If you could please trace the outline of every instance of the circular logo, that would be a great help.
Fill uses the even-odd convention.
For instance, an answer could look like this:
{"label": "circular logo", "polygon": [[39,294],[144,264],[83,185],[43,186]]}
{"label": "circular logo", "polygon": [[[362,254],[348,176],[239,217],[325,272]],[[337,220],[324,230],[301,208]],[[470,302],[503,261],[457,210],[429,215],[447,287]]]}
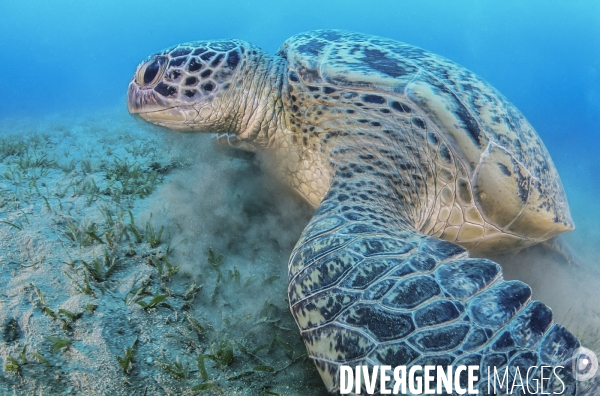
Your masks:
{"label": "circular logo", "polygon": [[576,349],[573,355],[572,365],[572,369],[574,378],[578,381],[586,381],[594,377],[598,369],[598,359],[594,352],[584,347],[580,347]]}

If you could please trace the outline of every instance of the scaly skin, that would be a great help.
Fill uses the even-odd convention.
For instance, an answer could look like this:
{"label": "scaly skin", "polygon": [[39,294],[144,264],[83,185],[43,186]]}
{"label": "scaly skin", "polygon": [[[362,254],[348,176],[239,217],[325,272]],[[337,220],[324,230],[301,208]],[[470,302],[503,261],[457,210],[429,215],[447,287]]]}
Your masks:
{"label": "scaly skin", "polygon": [[[183,131],[217,132],[217,142],[270,154],[272,171],[318,209],[289,258],[289,303],[308,350],[330,392],[338,392],[340,364],[391,365],[479,365],[483,374],[489,365],[513,373],[515,366],[560,365],[568,367],[579,341],[561,326],[553,324],[551,310],[539,302],[532,302],[530,287],[518,281],[503,282],[500,266],[486,259],[470,259],[465,248],[479,253],[508,251],[531,245],[573,228],[562,184],[542,141],[520,113],[493,88],[458,65],[417,48],[381,38],[342,31],[314,31],[288,39],[275,58],[240,40],[185,43],[152,56],[140,65],[129,87],[128,109],[153,123]],[[577,386],[568,368],[559,372],[568,394],[575,395]],[[561,382],[553,377],[550,385],[560,392]],[[479,387],[488,389],[482,374]]]}

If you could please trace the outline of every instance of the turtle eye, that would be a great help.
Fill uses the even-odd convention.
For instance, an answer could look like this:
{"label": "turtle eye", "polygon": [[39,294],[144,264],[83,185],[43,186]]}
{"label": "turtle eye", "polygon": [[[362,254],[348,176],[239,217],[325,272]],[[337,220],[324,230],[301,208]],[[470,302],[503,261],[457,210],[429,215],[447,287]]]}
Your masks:
{"label": "turtle eye", "polygon": [[163,56],[158,56],[144,63],[139,67],[135,78],[137,83],[141,86],[147,86],[156,84],[161,77],[164,71],[167,62],[167,58]]}

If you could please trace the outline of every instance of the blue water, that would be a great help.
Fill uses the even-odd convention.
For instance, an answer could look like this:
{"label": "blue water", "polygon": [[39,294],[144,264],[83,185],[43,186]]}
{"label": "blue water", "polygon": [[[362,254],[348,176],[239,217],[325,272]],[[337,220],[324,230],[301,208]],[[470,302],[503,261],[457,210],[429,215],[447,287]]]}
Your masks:
{"label": "blue water", "polygon": [[127,84],[139,62],[151,53],[178,42],[212,38],[242,38],[273,53],[286,38],[301,31],[319,28],[340,28],[380,35],[413,44],[448,57],[477,73],[498,88],[525,114],[551,147],[558,149],[564,144],[579,146],[583,137],[599,135],[600,126],[600,2],[593,0],[558,1],[530,0],[495,1],[441,0],[336,1],[324,0],[279,1],[275,0],[249,1],[165,1],[153,0],[137,1],[3,0],[0,7],[0,115],[42,113],[73,110],[86,111],[110,107],[125,109],[124,100]]}

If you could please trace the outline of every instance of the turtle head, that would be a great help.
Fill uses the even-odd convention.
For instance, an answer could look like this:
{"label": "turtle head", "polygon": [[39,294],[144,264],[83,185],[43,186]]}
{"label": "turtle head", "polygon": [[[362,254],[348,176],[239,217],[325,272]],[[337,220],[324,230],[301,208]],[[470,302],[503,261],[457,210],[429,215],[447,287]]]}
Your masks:
{"label": "turtle head", "polygon": [[[256,57],[256,47],[240,40],[216,40],[185,43],[170,48],[149,57],[138,66],[134,76],[129,85],[127,100],[130,113],[138,115],[147,121],[179,131],[225,132],[238,133],[240,122],[240,108],[245,108],[241,102],[243,99],[244,83],[247,79],[249,58]],[[251,93],[247,89],[246,96]]]}

